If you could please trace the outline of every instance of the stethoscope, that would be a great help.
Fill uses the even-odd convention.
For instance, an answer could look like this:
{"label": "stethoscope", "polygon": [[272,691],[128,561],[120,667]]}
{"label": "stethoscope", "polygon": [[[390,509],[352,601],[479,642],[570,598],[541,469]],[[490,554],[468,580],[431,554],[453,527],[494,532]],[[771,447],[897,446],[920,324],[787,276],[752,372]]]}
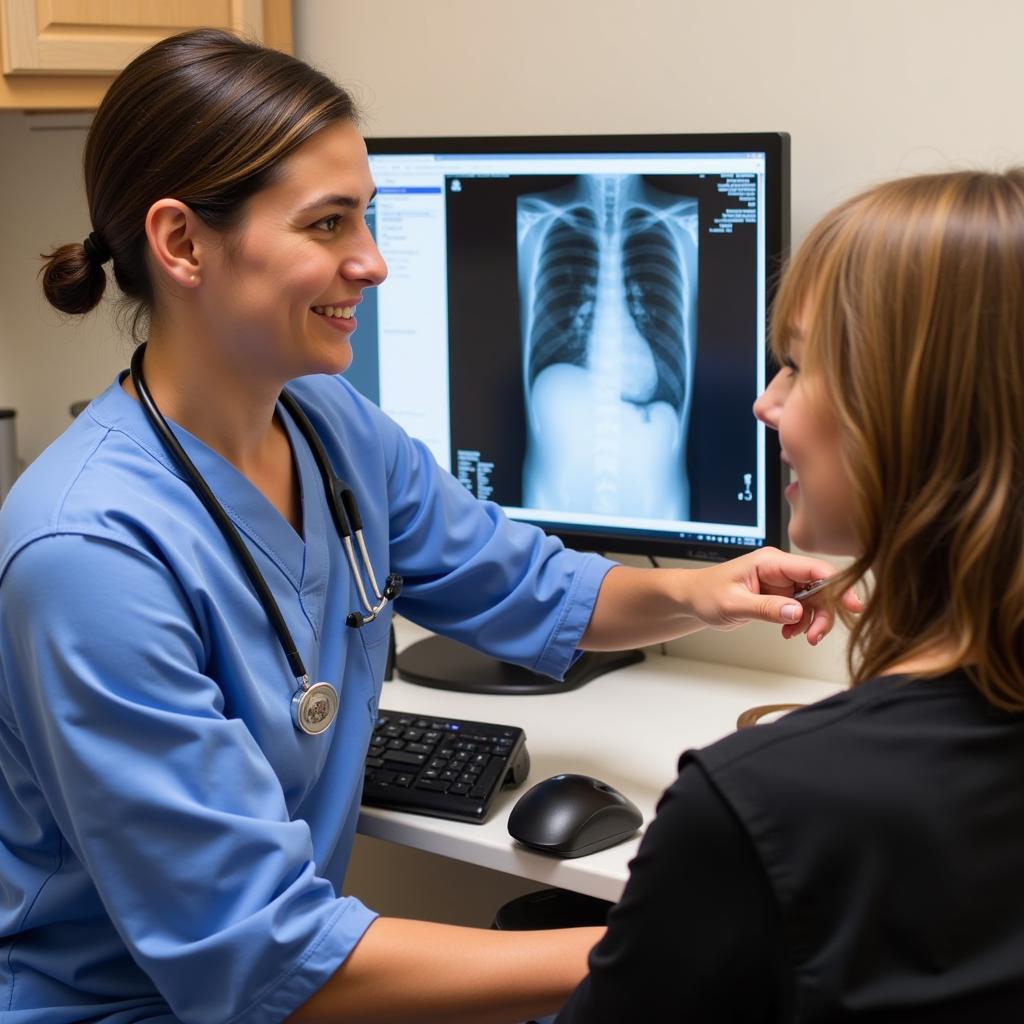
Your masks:
{"label": "stethoscope", "polygon": [[[156,404],[146,384],[142,367],[145,347],[145,343],[136,349],[130,364],[131,377],[146,416],[184,472],[189,482],[242,564],[277,635],[292,673],[300,683],[291,700],[291,715],[296,728],[305,733],[315,735],[327,729],[336,718],[339,706],[337,690],[327,682],[310,683],[305,667],[271,590],[238,532],[204,479],[175,436]],[[346,618],[346,626],[358,628],[375,619],[387,603],[401,595],[402,576],[389,573],[382,591],[378,586],[362,533],[361,517],[352,488],[336,475],[315,429],[297,402],[286,390],[282,390],[280,400],[309,445],[320,473],[334,524],[342,543],[359,596],[366,613],[351,611]],[[370,582],[376,604],[369,600],[356,559],[352,541],[353,535],[359,548],[364,571]]]}

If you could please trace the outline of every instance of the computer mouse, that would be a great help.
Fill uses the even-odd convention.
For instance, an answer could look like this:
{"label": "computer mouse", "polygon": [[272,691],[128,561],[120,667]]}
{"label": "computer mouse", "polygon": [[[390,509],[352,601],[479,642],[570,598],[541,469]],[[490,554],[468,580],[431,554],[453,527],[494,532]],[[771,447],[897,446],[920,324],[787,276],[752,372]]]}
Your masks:
{"label": "computer mouse", "polygon": [[631,837],[643,823],[643,816],[634,804],[611,786],[594,778],[578,774],[561,774],[542,781],[523,794],[515,805],[509,817],[508,830],[511,836],[532,849],[563,858],[574,858],[604,849]]}

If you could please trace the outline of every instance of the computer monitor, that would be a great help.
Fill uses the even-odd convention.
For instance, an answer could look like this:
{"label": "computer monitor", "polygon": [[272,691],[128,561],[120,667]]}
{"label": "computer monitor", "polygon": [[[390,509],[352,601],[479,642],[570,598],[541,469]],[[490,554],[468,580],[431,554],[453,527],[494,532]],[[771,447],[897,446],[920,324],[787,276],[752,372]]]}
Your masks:
{"label": "computer monitor", "polygon": [[774,278],[789,240],[789,139],[785,133],[734,134],[367,139],[377,197],[368,217],[391,274],[380,288],[367,293],[360,311],[358,356],[347,376],[414,436],[477,497],[498,502],[510,517],[537,524],[574,548],[717,561],[784,539],[778,443],[750,413],[769,373],[765,323]]}

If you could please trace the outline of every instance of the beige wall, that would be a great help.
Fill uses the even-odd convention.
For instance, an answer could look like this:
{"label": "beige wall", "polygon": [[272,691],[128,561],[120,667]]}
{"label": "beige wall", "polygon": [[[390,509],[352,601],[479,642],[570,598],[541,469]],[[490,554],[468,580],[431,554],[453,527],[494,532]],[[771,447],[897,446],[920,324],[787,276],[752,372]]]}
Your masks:
{"label": "beige wall", "polygon": [[1019,113],[1024,5],[1017,0],[861,0],[856,5],[828,0],[735,0],[721,4],[680,0],[525,0],[378,0],[373,4],[344,0],[301,0],[296,5],[296,52],[353,87],[367,109],[367,134],[651,132],[785,130],[793,134],[794,231],[798,236],[829,206],[865,184],[910,171],[1024,160],[1024,120]]}
{"label": "beige wall", "polygon": [[128,349],[118,340],[106,307],[86,318],[64,318],[45,302],[38,282],[39,254],[56,245],[84,239],[90,229],[82,188],[81,157],[89,117],[81,114],[27,116],[16,112],[0,113],[0,369],[0,406],[16,408],[19,455],[24,459],[34,458],[70,421],[68,409],[72,402],[93,396],[110,382],[119,366],[126,365]]}

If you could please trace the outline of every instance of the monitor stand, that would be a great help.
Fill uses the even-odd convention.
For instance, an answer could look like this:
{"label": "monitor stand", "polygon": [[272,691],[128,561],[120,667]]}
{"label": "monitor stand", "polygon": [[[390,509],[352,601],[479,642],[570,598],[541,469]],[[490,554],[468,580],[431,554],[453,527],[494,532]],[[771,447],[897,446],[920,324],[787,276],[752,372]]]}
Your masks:
{"label": "monitor stand", "polygon": [[577,688],[605,673],[642,661],[645,656],[638,650],[607,652],[584,652],[568,671],[562,682],[523,667],[492,658],[455,641],[439,636],[432,636],[409,645],[397,655],[395,666],[398,674],[403,680],[438,689],[493,694],[535,695],[560,692]]}

